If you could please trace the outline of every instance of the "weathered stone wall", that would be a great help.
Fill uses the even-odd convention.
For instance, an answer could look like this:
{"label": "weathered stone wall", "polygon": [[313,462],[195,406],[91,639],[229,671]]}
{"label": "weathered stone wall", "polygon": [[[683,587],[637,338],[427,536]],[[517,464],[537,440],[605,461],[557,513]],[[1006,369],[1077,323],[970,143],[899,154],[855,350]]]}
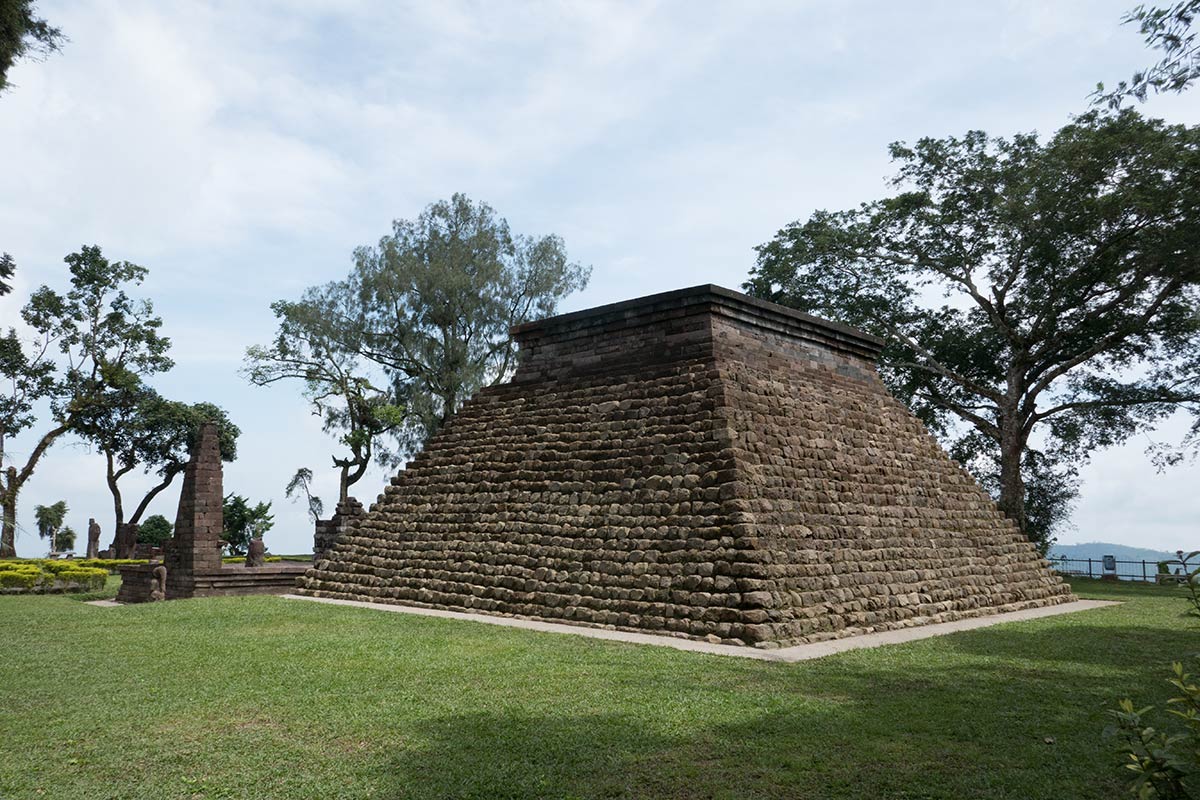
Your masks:
{"label": "weathered stone wall", "polygon": [[886,392],[873,367],[877,339],[715,287],[699,287],[543,321],[516,329],[522,360],[512,383],[479,392],[388,487],[368,514],[299,583],[303,593],[554,619],[772,646],[1063,601],[1071,595],[969,477],[945,455],[916,419]]}
{"label": "weathered stone wall", "polygon": [[314,540],[314,562],[323,559],[336,543],[341,536],[354,527],[366,512],[362,504],[354,497],[348,497],[337,504],[334,515],[328,520],[319,520],[315,523]]}

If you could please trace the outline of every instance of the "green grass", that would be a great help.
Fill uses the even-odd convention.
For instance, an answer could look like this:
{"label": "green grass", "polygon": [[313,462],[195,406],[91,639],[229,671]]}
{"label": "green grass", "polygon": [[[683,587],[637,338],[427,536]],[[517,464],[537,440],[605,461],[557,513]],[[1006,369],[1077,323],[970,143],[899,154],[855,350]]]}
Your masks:
{"label": "green grass", "polygon": [[795,664],[779,664],[265,597],[194,600],[101,609],[64,596],[0,597],[4,654],[0,666],[0,798],[87,798],[572,798],[1113,798],[1121,794],[1114,757],[1101,736],[1107,712],[1122,697],[1162,704],[1170,662],[1200,649],[1200,625],[1184,618],[1185,603],[1179,591],[1080,580],[1075,585],[1081,596],[1125,600],[1121,606],[1002,626]]}

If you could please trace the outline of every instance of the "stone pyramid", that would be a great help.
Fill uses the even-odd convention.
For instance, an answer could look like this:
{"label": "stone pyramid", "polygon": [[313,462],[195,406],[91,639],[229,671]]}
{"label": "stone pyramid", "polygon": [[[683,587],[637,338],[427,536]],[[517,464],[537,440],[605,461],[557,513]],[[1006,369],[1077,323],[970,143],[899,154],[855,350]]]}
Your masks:
{"label": "stone pyramid", "polygon": [[772,647],[1061,603],[1075,598],[966,471],[949,458],[919,421],[887,392],[874,366],[881,342],[861,332],[708,284],[568,314],[517,327],[520,363],[511,382],[478,392],[391,483],[366,515],[297,583],[302,594],[566,621]]}

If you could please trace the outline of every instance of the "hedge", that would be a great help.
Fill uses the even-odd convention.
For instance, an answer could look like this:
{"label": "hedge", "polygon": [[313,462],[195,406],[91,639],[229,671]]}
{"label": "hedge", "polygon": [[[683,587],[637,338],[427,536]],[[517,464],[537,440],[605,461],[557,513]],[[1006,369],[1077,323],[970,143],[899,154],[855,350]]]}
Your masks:
{"label": "hedge", "polygon": [[119,566],[126,565],[145,564],[149,562],[145,559],[99,559],[79,558],[81,559],[20,559],[0,560],[0,568],[7,564],[31,564],[56,573],[64,569],[91,568],[102,569],[115,575]]}
{"label": "hedge", "polygon": [[0,561],[0,589],[37,592],[54,591],[70,591],[77,592],[98,590],[104,587],[109,573],[106,569],[82,565],[78,562],[66,560],[60,561],[41,559]]}

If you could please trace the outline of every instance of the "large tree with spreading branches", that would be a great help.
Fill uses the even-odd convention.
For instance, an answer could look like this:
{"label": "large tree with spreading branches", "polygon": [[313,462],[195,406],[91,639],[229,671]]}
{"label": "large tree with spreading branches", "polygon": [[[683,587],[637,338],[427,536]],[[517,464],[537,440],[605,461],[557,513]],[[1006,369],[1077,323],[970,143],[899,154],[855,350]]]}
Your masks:
{"label": "large tree with spreading branches", "polygon": [[345,450],[332,456],[332,462],[339,472],[339,500],[346,500],[350,487],[360,479],[373,460],[391,466],[396,459],[384,436],[402,428],[405,419],[404,408],[396,403],[386,381],[373,380],[358,357],[361,314],[357,298],[343,284],[335,284],[307,289],[299,302],[278,301],[271,306],[278,321],[277,335],[270,346],[248,347],[242,375],[255,385],[266,386],[282,381],[299,381],[314,413],[321,417],[324,431],[333,436]]}
{"label": "large tree with spreading branches", "polygon": [[1127,110],[1116,114],[1088,113],[1043,141],[1033,134],[993,139],[981,132],[890,147],[898,166],[893,195],[847,211],[820,211],[785,228],[762,247],[746,289],[758,296],[860,326],[887,339],[880,370],[889,385],[994,492],[1003,511],[1043,547],[1067,512],[1081,464],[1098,448],[1112,446],[1182,410],[1200,418],[1200,127],[1167,124]]}
{"label": "large tree with spreading branches", "polygon": [[381,366],[392,380],[398,401],[408,411],[400,449],[414,452],[479,388],[508,379],[515,367],[516,347],[509,332],[513,326],[553,314],[561,299],[586,286],[591,269],[569,260],[563,240],[554,234],[534,237],[512,233],[506,220],[485,203],[474,202],[462,194],[431,204],[414,220],[395,219],[391,232],[374,247],[360,247],[354,252],[355,268],[345,286],[360,302],[353,345],[362,356]]}
{"label": "large tree with spreading branches", "polygon": [[[149,301],[131,298],[126,289],[141,283],[147,269],[127,262],[108,261],[97,246],[86,246],[64,259],[69,266],[71,287],[64,295],[45,286],[36,290],[20,314],[31,336],[23,337],[12,327],[0,341],[0,377],[4,392],[0,397],[0,558],[15,556],[16,512],[19,493],[50,446],[91,414],[96,404],[103,404],[109,392],[129,379],[170,369],[169,340],[159,334],[161,324]],[[11,443],[15,436],[34,431],[39,405],[49,405],[50,419],[15,461]]]}
{"label": "large tree with spreading branches", "polygon": [[[249,348],[244,373],[254,384],[265,385],[283,380],[299,380],[328,432],[336,436],[349,453],[333,457],[341,473],[340,498],[374,459],[388,466],[419,449],[430,435],[479,388],[507,379],[515,367],[515,347],[509,332],[514,325],[552,314],[562,298],[586,285],[590,269],[569,260],[560,237],[515,235],[491,207],[456,193],[450,200],[432,203],[414,220],[396,220],[377,246],[357,248],[349,278],[307,290],[298,302],[277,302],[271,307],[279,321],[278,335],[270,346]],[[394,435],[395,448],[384,444]]]}

